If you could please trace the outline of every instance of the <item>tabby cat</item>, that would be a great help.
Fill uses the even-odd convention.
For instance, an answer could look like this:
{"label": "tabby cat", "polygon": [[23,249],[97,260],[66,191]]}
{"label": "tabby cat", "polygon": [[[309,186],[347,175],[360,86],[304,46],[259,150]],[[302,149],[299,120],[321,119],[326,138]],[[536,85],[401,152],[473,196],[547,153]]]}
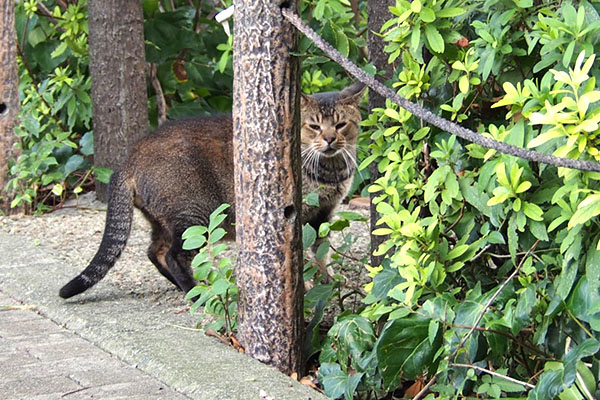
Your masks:
{"label": "tabby cat", "polygon": [[[134,148],[121,169],[116,171],[111,178],[105,229],[98,251],[84,271],[64,286],[58,294],[63,298],[68,298],[83,292],[101,280],[118,259],[129,237],[134,207],[139,208],[152,226],[151,243],[146,253],[160,273],[185,293],[196,285],[190,266],[191,253],[182,249],[182,233],[192,225],[208,225],[210,213],[222,203],[232,204],[224,224],[229,230],[229,238],[234,236],[234,174],[232,140],[232,116],[223,115],[176,121],[164,124],[153,134],[141,140]],[[301,96],[302,193],[318,191],[320,203],[319,207],[302,205],[302,223],[309,223],[317,229],[320,224],[329,220],[334,209],[349,192],[356,164],[356,144],[359,132],[360,113],[358,104],[364,89],[363,84],[355,84],[341,91]]]}

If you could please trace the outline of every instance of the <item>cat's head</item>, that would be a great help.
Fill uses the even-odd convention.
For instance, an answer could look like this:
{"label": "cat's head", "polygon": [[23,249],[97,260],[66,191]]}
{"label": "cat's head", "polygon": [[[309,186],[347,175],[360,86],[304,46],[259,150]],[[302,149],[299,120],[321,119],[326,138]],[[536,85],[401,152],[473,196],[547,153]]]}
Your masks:
{"label": "cat's head", "polygon": [[315,151],[321,156],[332,157],[343,155],[344,150],[354,156],[356,143],[360,132],[359,125],[361,118],[359,103],[366,88],[362,83],[357,83],[337,92],[329,92],[310,95],[302,94],[301,101],[301,142],[304,156]]}

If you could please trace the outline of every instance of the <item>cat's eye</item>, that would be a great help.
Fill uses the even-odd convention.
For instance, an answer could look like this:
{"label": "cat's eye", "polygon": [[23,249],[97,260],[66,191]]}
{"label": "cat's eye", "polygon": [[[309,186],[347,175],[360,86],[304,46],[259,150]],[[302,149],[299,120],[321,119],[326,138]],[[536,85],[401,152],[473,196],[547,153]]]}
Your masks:
{"label": "cat's eye", "polygon": [[313,130],[318,131],[322,130],[321,129],[320,125],[313,124],[309,124],[309,127]]}
{"label": "cat's eye", "polygon": [[347,124],[346,122],[340,122],[335,125],[336,130],[340,130],[344,128]]}

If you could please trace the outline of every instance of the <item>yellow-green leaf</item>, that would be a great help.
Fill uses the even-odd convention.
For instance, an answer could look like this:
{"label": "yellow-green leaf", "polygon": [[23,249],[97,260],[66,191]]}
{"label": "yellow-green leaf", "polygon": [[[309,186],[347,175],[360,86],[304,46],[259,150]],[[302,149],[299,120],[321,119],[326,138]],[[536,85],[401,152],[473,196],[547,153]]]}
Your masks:
{"label": "yellow-green leaf", "polygon": [[527,181],[522,181],[518,186],[515,192],[518,194],[526,191],[532,186],[531,182]]}

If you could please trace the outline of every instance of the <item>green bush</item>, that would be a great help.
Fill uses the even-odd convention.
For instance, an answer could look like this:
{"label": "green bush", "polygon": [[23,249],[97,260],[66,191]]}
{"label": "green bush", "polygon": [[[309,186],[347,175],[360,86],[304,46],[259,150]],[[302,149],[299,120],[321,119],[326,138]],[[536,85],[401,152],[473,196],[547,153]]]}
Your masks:
{"label": "green bush", "polygon": [[[91,81],[89,76],[87,1],[67,2],[22,0],[15,3],[20,83],[20,123],[15,131],[21,156],[10,164],[11,179],[6,189],[15,195],[12,206],[24,205],[26,212],[43,212],[64,201],[67,197],[93,188],[95,178],[107,183],[110,171],[93,167],[93,131],[91,125]],[[166,2],[167,9],[162,8],[157,0],[144,0],[146,60],[155,65],[170,119],[226,111],[231,108],[232,70],[230,57],[224,57],[220,49],[228,39],[221,26],[207,17],[212,10],[212,4],[204,4],[199,13],[186,1]],[[157,94],[149,84],[149,110],[151,129],[157,126]],[[176,8],[169,8],[172,2]]]}
{"label": "green bush", "polygon": [[86,1],[70,4],[65,10],[48,1],[51,17],[39,17],[39,2],[29,0],[16,3],[16,29],[18,38],[20,91],[20,123],[15,130],[21,155],[10,164],[11,179],[6,190],[14,192],[15,196],[11,206],[25,205],[27,210],[44,211],[51,205],[61,202],[65,197],[67,189],[79,194],[88,183],[92,171],[103,177],[103,170],[94,170],[88,158],[93,152],[93,141],[90,127],[91,117],[90,80],[88,74],[87,18],[85,12]]}
{"label": "green bush", "polygon": [[[387,256],[383,265],[369,267],[374,279],[368,284],[364,310],[356,316],[344,316],[331,329],[330,334],[360,317],[370,321],[373,333],[350,334],[334,347],[351,346],[362,351],[335,359],[324,349],[326,368],[321,375],[346,375],[345,390],[324,388],[333,397],[353,392],[359,398],[404,392],[415,380],[425,383],[436,376],[427,398],[488,397],[520,396],[535,399],[570,398],[585,399],[597,397],[600,314],[600,232],[597,216],[600,212],[600,175],[528,162],[465,142],[428,125],[388,102],[385,109],[377,109],[363,124],[373,143],[363,168],[375,161],[382,176],[368,190],[374,194],[379,218],[374,234],[386,236],[384,243],[374,253]],[[398,0],[391,10],[395,16],[382,29],[391,61],[397,65],[393,84],[400,94],[445,117],[456,120],[480,133],[511,144],[574,159],[599,160],[597,140],[600,92],[596,83],[600,70],[594,63],[593,50],[599,39],[600,18],[595,5],[586,2],[557,4],[531,1],[470,1]]]}

